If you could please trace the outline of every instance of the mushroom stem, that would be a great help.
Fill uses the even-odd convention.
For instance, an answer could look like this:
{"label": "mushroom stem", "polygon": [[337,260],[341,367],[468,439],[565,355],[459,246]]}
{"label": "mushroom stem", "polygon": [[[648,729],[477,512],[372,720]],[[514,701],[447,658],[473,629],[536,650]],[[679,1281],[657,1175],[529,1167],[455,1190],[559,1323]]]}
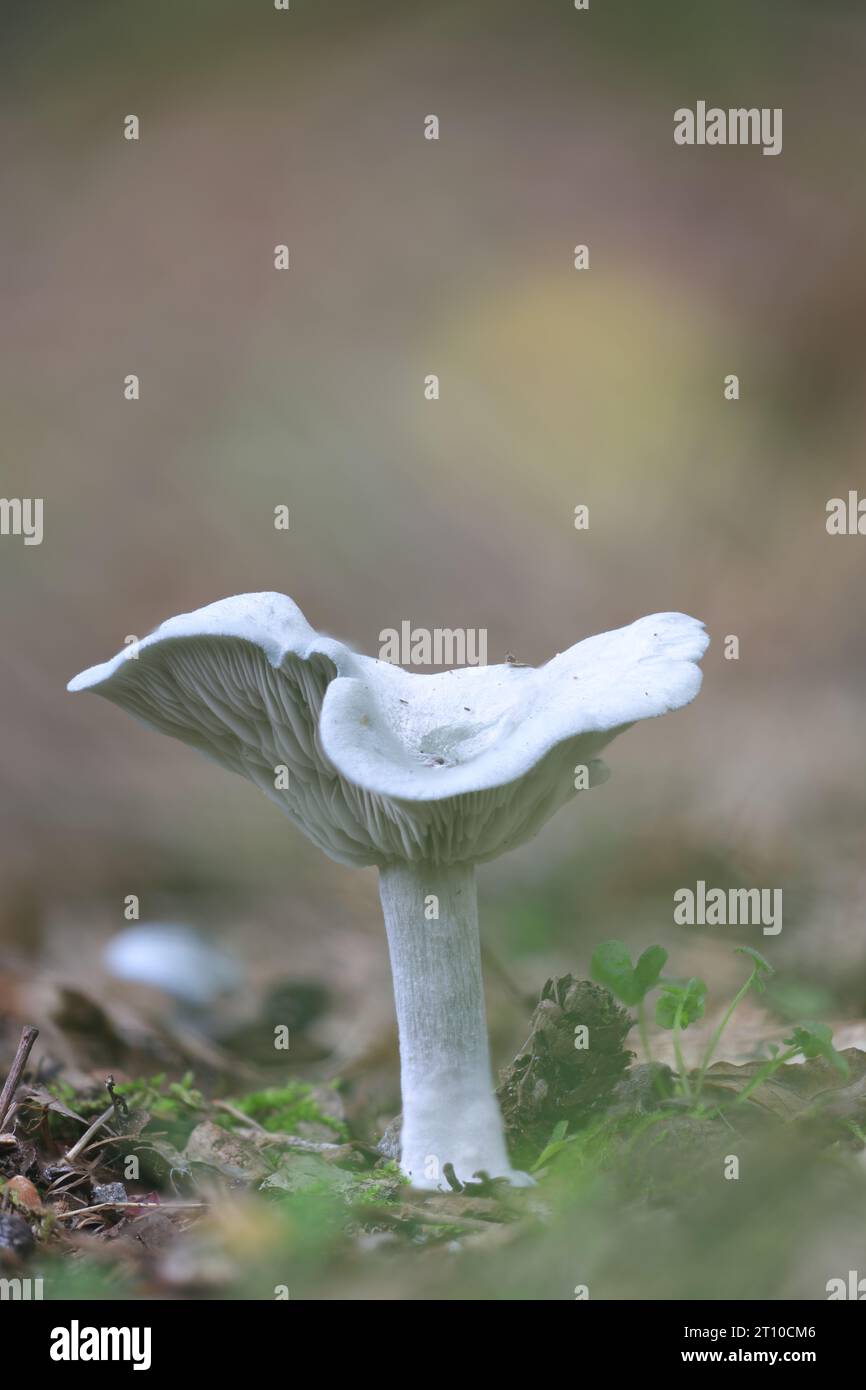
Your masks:
{"label": "mushroom stem", "polygon": [[490,1063],[482,979],[474,866],[470,864],[436,865],[396,861],[380,870],[380,891],[390,951],[400,1043],[402,1100],[401,1168],[417,1188],[449,1190],[442,1169],[451,1162],[459,1180],[467,1182],[479,1171],[523,1185],[531,1180],[511,1169],[508,1161],[501,1115],[495,1098]]}

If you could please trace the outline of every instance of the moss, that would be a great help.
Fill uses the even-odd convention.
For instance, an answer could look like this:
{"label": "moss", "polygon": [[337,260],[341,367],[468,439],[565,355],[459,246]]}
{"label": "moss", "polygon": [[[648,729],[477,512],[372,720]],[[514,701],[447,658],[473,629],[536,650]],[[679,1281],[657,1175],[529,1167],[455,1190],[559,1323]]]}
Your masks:
{"label": "moss", "polygon": [[[169,1143],[181,1149],[208,1105],[201,1092],[194,1087],[194,1075],[188,1071],[179,1082],[169,1082],[164,1073],[117,1085],[114,1092],[126,1105],[132,1119],[138,1115],[147,1117],[142,1133],[154,1126],[164,1134]],[[118,1122],[122,1128],[124,1121],[118,1116]]]}
{"label": "moss", "polygon": [[361,1205],[379,1205],[396,1200],[401,1194],[402,1188],[409,1185],[409,1180],[402,1172],[396,1162],[388,1161],[378,1166],[371,1172],[357,1175],[350,1195],[353,1203]]}
{"label": "moss", "polygon": [[[249,1117],[271,1133],[295,1133],[301,1123],[312,1123],[325,1125],[340,1139],[348,1138],[348,1131],[343,1121],[325,1112],[316,1098],[312,1086],[301,1082],[291,1082],[282,1087],[270,1087],[230,1101],[234,1108]],[[221,1122],[233,1128],[232,1116],[227,1116]]]}
{"label": "moss", "polygon": [[188,1071],[180,1082],[168,1082],[164,1073],[158,1074],[148,1079],[144,1078],[116,1086],[115,1093],[124,1099],[131,1110],[147,1110],[154,1119],[173,1121],[181,1119],[187,1111],[203,1109],[205,1103],[201,1092],[194,1088],[194,1075]]}
{"label": "moss", "polygon": [[[61,1081],[50,1083],[46,1088],[51,1095],[62,1104],[73,1110],[83,1118],[87,1118],[104,1110],[108,1102],[107,1094],[103,1088],[94,1089],[92,1094],[80,1094],[68,1083]],[[55,1114],[51,1118],[61,1118]]]}

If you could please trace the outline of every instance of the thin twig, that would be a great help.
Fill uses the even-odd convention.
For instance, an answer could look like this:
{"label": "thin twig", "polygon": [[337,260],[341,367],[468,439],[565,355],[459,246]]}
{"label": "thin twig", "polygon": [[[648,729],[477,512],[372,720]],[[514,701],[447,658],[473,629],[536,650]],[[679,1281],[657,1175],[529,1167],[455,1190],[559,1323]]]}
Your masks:
{"label": "thin twig", "polygon": [[20,1107],[19,1102],[13,1101],[8,1110],[4,1120],[4,1128],[3,1135],[7,1137],[10,1133],[14,1139],[14,1119]]}
{"label": "thin twig", "polygon": [[421,1225],[436,1227],[454,1227],[461,1226],[474,1231],[490,1230],[500,1227],[505,1223],[494,1220],[483,1220],[478,1218],[458,1215],[448,1216],[429,1213],[423,1208],[402,1202],[397,1209],[387,1206],[356,1204],[354,1210],[369,1220],[373,1217],[377,1220],[395,1225],[410,1222]]}
{"label": "thin twig", "polygon": [[67,1195],[72,1193],[76,1187],[79,1187],[90,1180],[89,1174],[70,1170],[70,1173],[63,1174],[52,1183],[46,1191],[46,1197]]}
{"label": "thin twig", "polygon": [[226,1100],[215,1100],[212,1105],[223,1110],[239,1121],[253,1142],[261,1146],[277,1143],[285,1147],[292,1147],[303,1151],[316,1153],[338,1149],[345,1146],[340,1144],[307,1140],[299,1136],[289,1135],[269,1131],[254,1118],[246,1114]]}
{"label": "thin twig", "polygon": [[341,1143],[309,1140],[299,1136],[262,1130],[250,1132],[250,1141],[260,1147],[265,1147],[271,1144],[278,1144],[284,1147],[310,1153],[328,1153],[344,1148],[352,1141]]}
{"label": "thin twig", "polygon": [[73,1146],[66,1152],[66,1160],[73,1163],[91,1139],[115,1113],[115,1105],[113,1101],[111,1105],[103,1112],[97,1118]]}
{"label": "thin twig", "polygon": [[140,1210],[150,1210],[169,1211],[208,1207],[207,1202],[182,1202],[162,1203],[127,1201],[125,1202],[106,1202],[64,1213],[54,1213],[56,1221],[69,1220],[81,1216],[107,1209],[126,1208],[136,1208]]}
{"label": "thin twig", "polygon": [[[131,1145],[141,1141],[141,1136],[137,1136],[130,1134],[113,1134],[97,1140],[88,1146],[89,1149],[96,1149],[109,1144],[124,1142]],[[147,1139],[153,1138],[162,1137],[165,1132],[148,1134]]]}
{"label": "thin twig", "polygon": [[213,1103],[215,1107],[220,1108],[242,1123],[244,1127],[253,1129],[264,1133],[268,1133],[262,1125],[251,1116],[247,1115],[229,1102],[224,1100],[215,1100]]}
{"label": "thin twig", "polygon": [[26,1026],[22,1032],[12,1065],[0,1096],[0,1131],[11,1104],[30,1053],[39,1031],[36,1027]]}

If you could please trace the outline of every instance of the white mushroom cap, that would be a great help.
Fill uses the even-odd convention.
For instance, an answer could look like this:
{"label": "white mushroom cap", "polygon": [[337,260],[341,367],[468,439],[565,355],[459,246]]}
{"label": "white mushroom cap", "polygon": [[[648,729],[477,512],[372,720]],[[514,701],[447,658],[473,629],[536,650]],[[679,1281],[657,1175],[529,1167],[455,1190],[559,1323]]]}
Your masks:
{"label": "white mushroom cap", "polygon": [[[658,614],[579,643],[538,669],[504,665],[420,675],[360,654],[312,630],[295,603],[282,594],[239,595],[169,620],[148,637],[70,681],[69,690],[95,690],[158,730],[185,741],[259,785],[312,840],[340,863],[381,865],[397,859],[442,863],[487,860],[531,837],[574,792],[574,768],[586,764],[593,785],[607,776],[597,753],[630,723],[687,705],[701,688],[697,664],[709,641],[700,622],[679,613]],[[275,789],[275,769],[289,768],[289,788]]]}

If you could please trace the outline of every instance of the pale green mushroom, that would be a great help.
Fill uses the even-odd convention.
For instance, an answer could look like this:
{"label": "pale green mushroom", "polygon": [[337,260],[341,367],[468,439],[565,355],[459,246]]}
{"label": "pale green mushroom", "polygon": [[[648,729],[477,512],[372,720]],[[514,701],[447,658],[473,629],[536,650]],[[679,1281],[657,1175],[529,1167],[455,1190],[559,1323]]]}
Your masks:
{"label": "pale green mushroom", "polygon": [[481,1172],[520,1184],[530,1180],[510,1167],[491,1074],[482,983],[474,867],[533,837],[558,808],[576,794],[576,768],[585,768],[588,786],[606,778],[599,751],[633,722],[681,707],[693,699],[701,684],[698,663],[709,641],[700,622],[679,613],[658,614],[580,642],[538,669],[509,664],[420,675],[357,653],[312,629],[296,605],[284,594],[262,593],[232,597],[163,623],[154,633],[70,681],[69,690],[95,690],[155,729],[180,739],[253,781],[325,852],[343,865],[377,865],[391,960],[400,1043],[402,1095],[401,1167],[418,1187],[446,1187],[443,1169],[449,1162],[462,1182]]}

